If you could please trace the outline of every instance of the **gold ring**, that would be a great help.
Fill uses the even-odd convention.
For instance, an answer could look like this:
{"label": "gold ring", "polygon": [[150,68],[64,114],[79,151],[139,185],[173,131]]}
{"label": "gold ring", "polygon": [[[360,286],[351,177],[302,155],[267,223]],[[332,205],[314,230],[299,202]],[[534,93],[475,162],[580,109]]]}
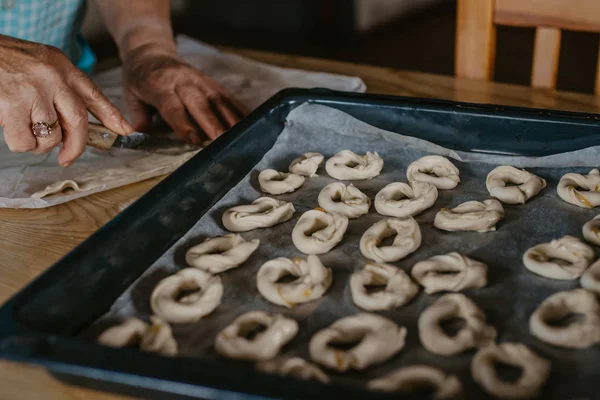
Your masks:
{"label": "gold ring", "polygon": [[48,137],[52,133],[52,129],[56,129],[59,125],[59,121],[57,120],[52,123],[42,122],[36,122],[32,124],[32,128],[31,128],[34,135],[39,138],[44,138]]}

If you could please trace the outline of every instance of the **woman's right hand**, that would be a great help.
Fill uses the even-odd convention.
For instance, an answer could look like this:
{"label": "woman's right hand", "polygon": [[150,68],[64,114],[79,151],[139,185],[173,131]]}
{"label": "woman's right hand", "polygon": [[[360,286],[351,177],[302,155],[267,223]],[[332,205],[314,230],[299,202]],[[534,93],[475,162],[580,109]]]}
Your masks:
{"label": "woman's right hand", "polygon": [[[71,165],[84,151],[88,135],[88,110],[107,127],[117,133],[127,135],[134,130],[120,112],[101,92],[86,75],[75,67],[61,51],[53,47],[0,35],[0,126],[4,127],[4,139],[12,152],[46,153],[62,142],[63,146],[59,152],[58,161],[64,167]],[[59,120],[59,126],[51,130],[51,134],[45,138],[33,135],[32,123],[43,122],[50,124]]]}

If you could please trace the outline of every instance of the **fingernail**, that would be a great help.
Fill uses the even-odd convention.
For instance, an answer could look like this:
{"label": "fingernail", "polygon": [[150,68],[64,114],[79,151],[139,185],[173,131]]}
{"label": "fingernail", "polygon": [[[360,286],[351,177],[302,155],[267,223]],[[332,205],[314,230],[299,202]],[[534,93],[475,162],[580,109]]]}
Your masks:
{"label": "fingernail", "polygon": [[135,131],[133,127],[129,122],[124,119],[123,119],[121,123],[121,127],[122,127],[124,133],[129,134]]}
{"label": "fingernail", "polygon": [[73,163],[73,161],[67,161],[69,162],[65,162],[61,163],[61,165],[63,168],[67,168],[71,166]]}

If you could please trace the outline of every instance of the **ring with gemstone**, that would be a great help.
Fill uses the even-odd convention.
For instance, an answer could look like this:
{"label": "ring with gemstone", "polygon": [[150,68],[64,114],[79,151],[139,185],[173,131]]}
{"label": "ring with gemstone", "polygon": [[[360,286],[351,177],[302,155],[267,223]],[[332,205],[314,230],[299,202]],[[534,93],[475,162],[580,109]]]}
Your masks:
{"label": "ring with gemstone", "polygon": [[32,124],[32,131],[35,136],[39,138],[44,138],[48,137],[52,133],[52,129],[57,128],[59,125],[59,121],[57,120],[52,123],[42,122],[36,122]]}

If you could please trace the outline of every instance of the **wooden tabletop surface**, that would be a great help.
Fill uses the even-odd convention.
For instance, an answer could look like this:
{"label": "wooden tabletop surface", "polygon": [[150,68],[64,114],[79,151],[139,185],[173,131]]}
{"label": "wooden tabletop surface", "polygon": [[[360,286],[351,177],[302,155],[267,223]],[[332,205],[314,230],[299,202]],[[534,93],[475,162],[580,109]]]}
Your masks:
{"label": "wooden tabletop surface", "polygon": [[[0,304],[5,301],[86,238],[159,182],[160,177],[147,181],[93,195],[47,209],[34,210],[0,209]],[[600,97],[571,93],[535,90],[525,87],[488,82],[463,80],[450,77],[303,57],[247,50],[227,49],[238,54],[267,63],[286,67],[358,76],[364,80],[370,93],[376,93],[434,98],[471,102],[499,104],[600,113]],[[43,369],[0,361],[0,399],[62,399],[125,399],[123,397],[66,385],[56,380]]]}

